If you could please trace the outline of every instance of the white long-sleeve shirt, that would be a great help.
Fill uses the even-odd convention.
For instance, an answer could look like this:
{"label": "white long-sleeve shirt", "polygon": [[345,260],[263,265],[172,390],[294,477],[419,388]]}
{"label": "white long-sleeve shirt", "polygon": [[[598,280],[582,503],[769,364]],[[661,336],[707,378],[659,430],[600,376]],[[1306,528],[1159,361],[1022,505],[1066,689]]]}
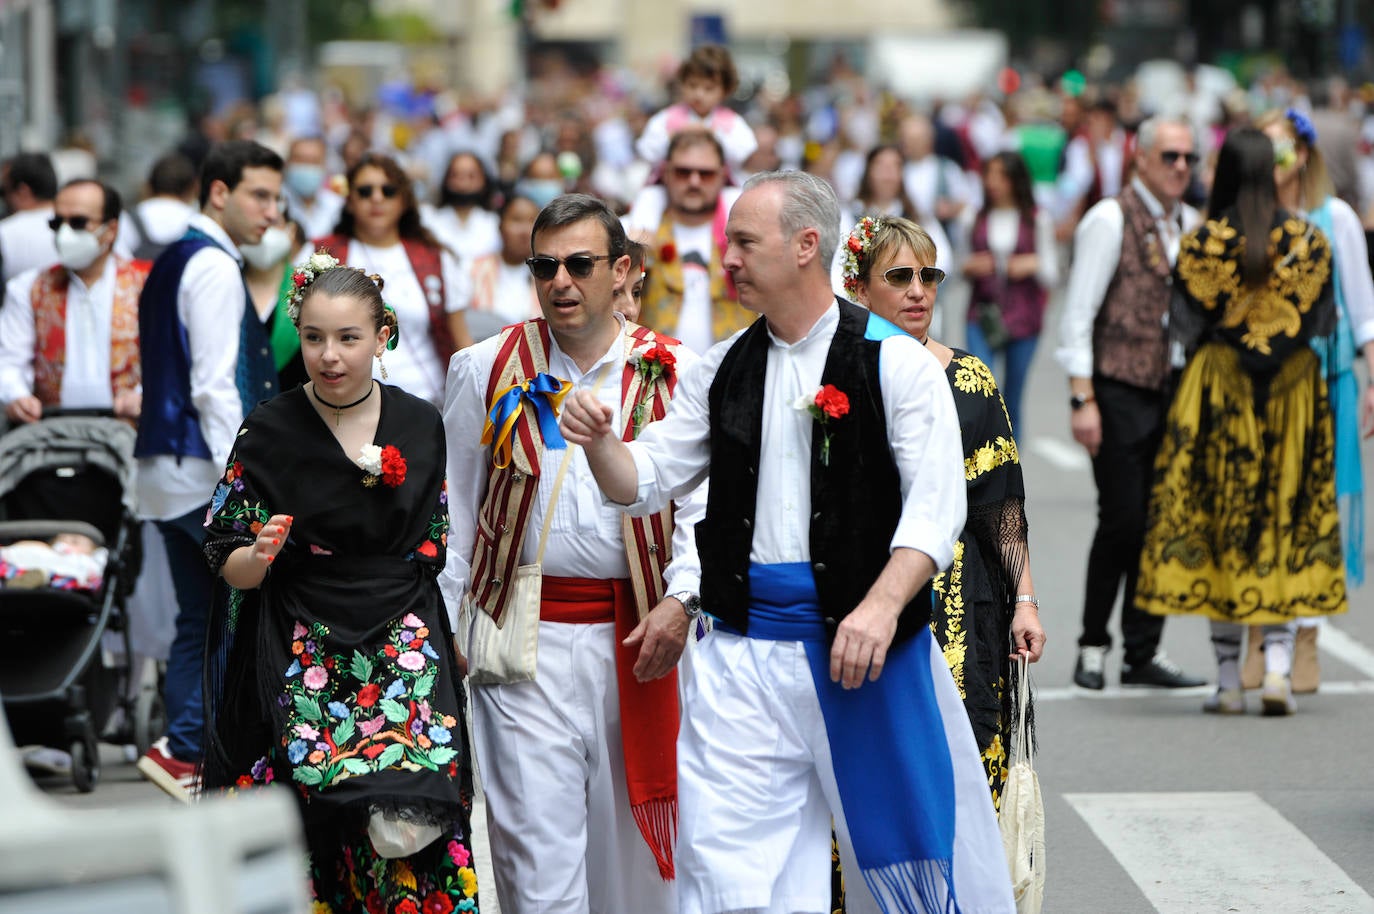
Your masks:
{"label": "white long-sleeve shirt", "polygon": [[1359,218],[1352,208],[1341,199],[1333,197],[1331,201],[1332,243],[1335,255],[1337,276],[1346,310],[1349,316],[1356,347],[1361,348],[1374,339],[1374,281],[1369,268],[1367,241]]}
{"label": "white long-sleeve shirt", "polygon": [[[116,266],[113,257],[108,257],[100,278],[89,288],[76,274],[69,272],[65,324],[65,357],[60,394],[60,406],[64,408],[110,408],[113,404],[110,373],[111,333]],[[11,280],[5,290],[4,307],[0,309],[0,401],[5,404],[33,394],[36,333],[32,299],[32,285],[47,267],[28,270]]]}
{"label": "white long-sleeve shirt", "polygon": [[[1071,377],[1090,378],[1093,373],[1092,333],[1094,323],[1119,264],[1124,233],[1124,214],[1116,198],[1108,198],[1097,203],[1086,212],[1075,231],[1073,260],[1071,265],[1060,326],[1060,343],[1055,358]],[[1170,264],[1176,261],[1181,237],[1200,225],[1201,217],[1194,208],[1181,203],[1166,215],[1163,206],[1136,177],[1131,184],[1161,227],[1161,234]]]}
{"label": "white long-sleeve shirt", "polygon": [[[966,486],[959,423],[951,389],[937,360],[916,339],[900,333],[881,341],[879,371],[891,452],[899,473],[903,510],[889,548],[913,548],[928,555],[940,569],[948,566],[966,517]],[[839,320],[838,306],[832,305],[803,339],[789,345],[771,334],[764,395],[761,449],[751,562],[766,564],[810,561],[811,475],[811,444],[816,422],[810,414],[793,406],[799,396],[815,394]],[[652,512],[707,478],[710,467],[709,436],[711,425],[708,394],[718,368],[737,336],[714,346],[696,365],[683,373],[669,415],[652,425],[630,446],[638,473],[637,501],[625,509],[635,514]]]}
{"label": "white long-sleeve shirt", "polygon": [[[242,255],[222,227],[206,215],[196,214],[189,225],[214,239],[224,250],[208,246],[195,253],[186,264],[177,292],[176,315],[186,329],[189,344],[191,401],[199,415],[199,427],[211,454],[210,459],[164,455],[139,460],[138,491],[140,513],[147,519],[171,520],[206,504],[222,472],[244,416],[236,381],[241,321],[248,301],[242,273]],[[144,403],[144,413],[152,412],[157,406]]]}
{"label": "white long-sleeve shirt", "polygon": [[[485,394],[499,345],[499,335],[456,353],[449,369],[443,413],[448,447],[447,471],[450,523],[446,568],[440,580],[451,621],[456,624],[457,612],[469,587],[477,520],[492,463],[492,447],[479,445],[488,408]],[[600,579],[626,578],[629,574],[620,510],[604,502],[583,450],[576,448],[556,504],[542,568],[546,575]],[[621,383],[627,347],[623,319],[617,315],[623,329],[605,354],[585,373],[559,348],[556,338],[551,339],[548,363],[550,374],[573,383],[574,390],[591,389],[613,412],[613,425],[621,429]],[[693,526],[705,512],[705,487],[696,492],[684,491],[676,512],[672,561],[665,570],[666,593],[699,591],[700,571]],[[542,456],[539,490],[529,520],[519,562],[533,563],[550,497],[565,451],[547,449]],[[699,360],[685,347],[677,349],[677,368],[682,373]]]}

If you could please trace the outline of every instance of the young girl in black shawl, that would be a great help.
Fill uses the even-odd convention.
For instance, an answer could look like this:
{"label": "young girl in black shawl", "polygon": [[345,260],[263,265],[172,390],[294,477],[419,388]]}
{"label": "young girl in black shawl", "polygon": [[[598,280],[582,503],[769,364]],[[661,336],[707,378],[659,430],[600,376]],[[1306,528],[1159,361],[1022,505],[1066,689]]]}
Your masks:
{"label": "young girl in black shawl", "polygon": [[296,788],[305,825],[317,912],[476,912],[478,907],[468,825],[470,775],[464,714],[450,627],[435,578],[444,565],[448,516],[444,477],[445,439],[440,416],[433,405],[371,378],[372,359],[395,345],[396,321],[381,299],[381,281],[318,254],[293,277],[292,309],[310,382],[262,404],[245,419],[208,515],[207,559],[232,588],[217,608],[207,669],[207,745],[204,774],[207,787],[232,788],[280,782]]}

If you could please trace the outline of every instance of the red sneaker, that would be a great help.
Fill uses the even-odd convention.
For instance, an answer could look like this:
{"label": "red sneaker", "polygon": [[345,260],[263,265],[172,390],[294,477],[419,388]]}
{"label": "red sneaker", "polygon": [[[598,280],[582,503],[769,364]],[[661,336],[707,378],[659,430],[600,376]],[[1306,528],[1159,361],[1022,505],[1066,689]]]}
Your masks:
{"label": "red sneaker", "polygon": [[167,738],[163,737],[151,745],[149,749],[137,762],[138,771],[173,798],[188,805],[201,788],[195,764],[177,759],[169,752]]}

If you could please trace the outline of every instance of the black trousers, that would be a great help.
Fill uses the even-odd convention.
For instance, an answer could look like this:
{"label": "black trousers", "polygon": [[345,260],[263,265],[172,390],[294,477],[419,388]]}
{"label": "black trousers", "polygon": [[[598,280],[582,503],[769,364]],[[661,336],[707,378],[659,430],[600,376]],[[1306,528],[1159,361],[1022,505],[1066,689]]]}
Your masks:
{"label": "black trousers", "polygon": [[1102,437],[1100,449],[1092,464],[1098,492],[1098,525],[1089,551],[1080,646],[1112,646],[1108,625],[1119,591],[1123,595],[1121,626],[1126,664],[1146,663],[1154,656],[1162,634],[1164,619],[1135,608],[1135,599],[1155,458],[1161,441],[1168,400],[1165,394],[1098,376],[1094,378],[1094,393],[1101,417]]}

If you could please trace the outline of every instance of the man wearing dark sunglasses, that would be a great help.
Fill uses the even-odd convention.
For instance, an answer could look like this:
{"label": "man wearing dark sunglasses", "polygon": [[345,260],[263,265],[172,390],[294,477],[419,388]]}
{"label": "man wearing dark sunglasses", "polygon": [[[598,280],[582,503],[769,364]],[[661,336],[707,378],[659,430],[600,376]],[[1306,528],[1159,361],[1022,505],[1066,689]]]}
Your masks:
{"label": "man wearing dark sunglasses", "polygon": [[1198,225],[1199,213],[1182,202],[1197,160],[1192,129],[1186,122],[1152,118],[1142,124],[1136,136],[1135,176],[1119,195],[1101,201],[1087,211],[1076,229],[1074,258],[1066,292],[1057,359],[1069,374],[1071,427],[1074,437],[1089,453],[1098,490],[1098,525],[1089,554],[1084,597],[1083,624],[1073,682],[1082,688],[1103,689],[1105,656],[1112,643],[1108,626],[1118,591],[1122,592],[1123,685],[1175,688],[1202,685],[1203,680],[1185,674],[1158,649],[1165,619],[1136,609],[1135,596],[1153,468],[1168,404],[1166,390],[1172,369],[1167,324],[1173,265],[1182,235]]}
{"label": "man wearing dark sunglasses", "polygon": [[752,322],[754,316],[741,307],[721,261],[725,247],[724,228],[729,209],[738,195],[738,188],[727,187],[728,174],[720,141],[708,129],[692,127],[678,131],[670,140],[662,176],[666,207],[653,212],[647,201],[656,198],[651,189],[642,195],[635,208],[626,218],[627,230],[648,246],[648,278],[641,302],[641,323],[674,335],[695,352],[702,352]]}
{"label": "man wearing dark sunglasses", "polygon": [[[700,607],[693,523],[705,508],[699,496],[632,524],[604,501],[580,454],[557,431],[556,408],[572,388],[603,404],[617,416],[619,433],[632,438],[665,414],[679,375],[695,358],[684,346],[616,314],[615,289],[626,282],[630,261],[624,227],[604,203],[588,195],[559,195],[535,218],[528,261],[543,318],[518,324],[455,354],[449,370],[444,408],[450,501],[449,564],[440,583],[457,624],[459,651],[467,657],[472,687],[474,744],[491,818],[493,867],[502,904],[516,911],[615,911],[666,914],[674,910],[672,830],[676,807],[677,662]],[[538,596],[527,600],[516,580],[534,570]]]}
{"label": "man wearing dark sunglasses", "polygon": [[[930,631],[930,577],[950,562],[967,513],[961,439],[954,399],[938,361],[919,341],[831,291],[830,267],[838,241],[840,206],[828,181],[803,172],[770,172],[751,177],[729,216],[724,264],[734,277],[742,304],[764,317],[731,341],[716,346],[684,375],[670,414],[636,441],[622,439],[607,406],[579,389],[564,404],[563,431],[586,451],[590,468],[609,499],[640,515],[709,479],[707,514],[698,526],[703,608],[717,620],[715,630],[695,646],[684,688],[679,740],[679,897],[690,910],[711,914],[739,910],[820,911],[830,900],[829,878],[815,879],[817,861],[829,860],[832,820],[848,874],[847,903],[854,914],[881,910],[870,885],[880,886],[888,910],[971,910],[1011,914],[1015,909],[990,792],[952,675]],[[898,710],[902,726],[879,722],[884,710]]]}
{"label": "man wearing dark sunglasses", "polygon": [[112,251],[119,226],[120,196],[113,188],[92,179],[71,181],[57,192],[49,229],[56,239],[59,263],[22,273],[7,284],[4,309],[0,309],[0,398],[11,423],[38,422],[45,407],[113,409],[117,416],[137,420],[141,407],[138,325],[138,302],[150,265],[113,255]]}
{"label": "man wearing dark sunglasses", "polygon": [[168,721],[167,735],[139,759],[138,770],[174,798],[188,803],[196,789],[195,760],[200,757],[204,724],[201,700],[202,662],[213,582],[201,552],[209,494],[221,475],[239,425],[258,402],[277,393],[277,376],[271,347],[245,284],[240,245],[256,244],[278,219],[283,165],[280,155],[252,141],[232,141],[212,146],[202,165],[199,186],[201,212],[192,217],[186,234],[160,254],[150,273],[139,303],[139,333],[143,364],[143,397],[148,406],[139,424],[135,455],[139,460],[138,496],[141,514],[156,523],[166,548],[178,604],[175,639],[170,650],[164,692]]}

